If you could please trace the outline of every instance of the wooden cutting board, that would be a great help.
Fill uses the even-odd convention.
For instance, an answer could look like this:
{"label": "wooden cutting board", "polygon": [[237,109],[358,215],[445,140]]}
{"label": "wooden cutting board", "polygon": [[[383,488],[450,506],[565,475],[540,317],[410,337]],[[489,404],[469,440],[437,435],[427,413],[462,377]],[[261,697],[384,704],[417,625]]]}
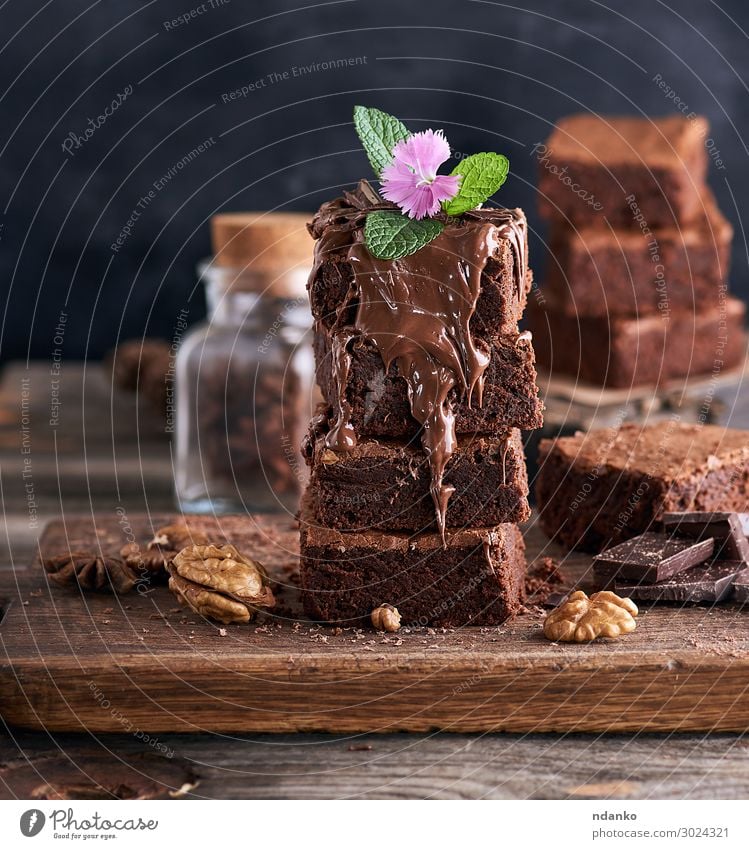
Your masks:
{"label": "wooden cutting board", "polygon": [[[499,628],[417,629],[386,636],[369,630],[335,629],[302,620],[296,590],[297,531],[290,521],[268,518],[228,518],[199,520],[265,563],[281,588],[276,615],[249,625],[220,627],[180,610],[166,586],[118,597],[65,590],[50,584],[38,563],[16,574],[4,595],[0,642],[0,714],[9,725],[56,731],[129,732],[143,734],[172,731],[256,732],[321,731],[591,731],[748,730],[749,721],[749,610],[730,605],[712,608],[660,606],[641,612],[636,633],[615,641],[580,646],[551,644],[542,637],[543,610],[532,611]],[[131,531],[142,543],[172,517],[114,517],[109,516],[50,523],[39,545],[44,552],[97,547],[115,553]],[[534,526],[526,534],[530,559],[556,553]],[[590,566],[589,558],[573,554],[564,569],[579,579]]]}

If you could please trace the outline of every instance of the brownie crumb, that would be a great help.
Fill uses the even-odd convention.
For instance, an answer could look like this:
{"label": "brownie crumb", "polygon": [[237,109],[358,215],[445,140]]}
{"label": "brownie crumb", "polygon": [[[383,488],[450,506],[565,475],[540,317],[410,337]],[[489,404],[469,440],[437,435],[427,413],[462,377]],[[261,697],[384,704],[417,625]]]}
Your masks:
{"label": "brownie crumb", "polygon": [[525,592],[528,603],[532,605],[544,605],[552,593],[557,593],[567,583],[566,578],[560,567],[559,562],[550,557],[544,557],[530,565],[525,581]]}

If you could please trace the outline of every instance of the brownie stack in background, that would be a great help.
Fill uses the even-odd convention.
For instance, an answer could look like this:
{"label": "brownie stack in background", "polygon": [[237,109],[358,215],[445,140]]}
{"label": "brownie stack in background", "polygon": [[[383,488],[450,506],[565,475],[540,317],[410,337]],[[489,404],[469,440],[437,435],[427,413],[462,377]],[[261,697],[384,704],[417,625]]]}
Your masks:
{"label": "brownie stack in background", "polygon": [[529,311],[539,363],[549,372],[604,387],[656,386],[670,380],[714,374],[734,367],[745,358],[744,304],[728,294],[727,282],[733,229],[721,213],[705,180],[708,164],[706,144],[709,126],[704,118],[677,116],[657,119],[576,115],[559,120],[546,144],[537,147],[540,165],[540,212],[549,222],[550,259],[545,286],[533,300]]}
{"label": "brownie stack in background", "polygon": [[301,512],[301,576],[305,608],[312,618],[345,625],[360,624],[382,603],[397,606],[405,623],[450,626],[499,623],[517,611],[522,603],[526,568],[520,523],[529,517],[527,476],[520,430],[540,427],[543,408],[537,393],[534,353],[529,334],[517,329],[530,289],[525,218],[521,210],[490,209],[473,211],[447,223],[442,234],[412,255],[389,261],[374,259],[363,244],[363,228],[373,190],[362,184],[356,191],[323,205],[309,228],[316,241],[315,263],[309,284],[318,380],[325,404],[311,426],[305,450],[311,473]]}

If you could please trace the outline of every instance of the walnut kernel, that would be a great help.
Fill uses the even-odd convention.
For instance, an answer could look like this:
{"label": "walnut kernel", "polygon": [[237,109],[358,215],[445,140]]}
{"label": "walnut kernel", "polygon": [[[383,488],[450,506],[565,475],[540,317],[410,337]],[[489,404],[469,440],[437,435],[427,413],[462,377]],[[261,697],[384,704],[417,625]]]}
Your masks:
{"label": "walnut kernel", "polygon": [[170,577],[169,586],[181,602],[198,613],[225,623],[240,622],[250,622],[257,608],[272,608],[276,603],[268,582],[268,577],[263,565],[241,555],[233,545],[192,545],[181,550],[167,566]]}
{"label": "walnut kernel", "polygon": [[130,568],[141,574],[146,573],[157,575],[165,574],[165,561],[161,552],[157,549],[143,548],[136,542],[128,542],[120,549],[120,556]]}
{"label": "walnut kernel", "polygon": [[153,538],[148,544],[147,549],[163,551],[166,561],[171,560],[179,552],[192,545],[209,545],[209,540],[204,532],[189,528],[187,524],[179,522],[158,529],[155,533]]}
{"label": "walnut kernel", "polygon": [[378,630],[389,632],[395,632],[400,629],[401,621],[401,616],[397,608],[389,604],[383,604],[373,610],[371,614],[371,621],[373,626]]}
{"label": "walnut kernel", "polygon": [[551,611],[544,623],[544,634],[549,640],[571,642],[588,642],[600,637],[616,637],[633,631],[636,627],[635,617],[639,614],[637,607],[631,599],[620,597],[611,591],[602,591],[593,594],[590,598],[582,591],[576,591],[571,594],[563,604]]}

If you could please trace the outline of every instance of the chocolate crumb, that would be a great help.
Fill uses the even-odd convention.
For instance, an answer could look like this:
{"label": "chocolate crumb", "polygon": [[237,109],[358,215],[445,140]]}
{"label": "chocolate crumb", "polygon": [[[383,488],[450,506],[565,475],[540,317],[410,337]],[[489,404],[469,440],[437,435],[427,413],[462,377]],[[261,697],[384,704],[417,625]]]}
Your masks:
{"label": "chocolate crumb", "polygon": [[560,567],[559,562],[550,557],[544,557],[531,565],[525,580],[525,590],[528,603],[532,605],[545,605],[552,593],[559,593],[560,589],[566,584],[566,578]]}

